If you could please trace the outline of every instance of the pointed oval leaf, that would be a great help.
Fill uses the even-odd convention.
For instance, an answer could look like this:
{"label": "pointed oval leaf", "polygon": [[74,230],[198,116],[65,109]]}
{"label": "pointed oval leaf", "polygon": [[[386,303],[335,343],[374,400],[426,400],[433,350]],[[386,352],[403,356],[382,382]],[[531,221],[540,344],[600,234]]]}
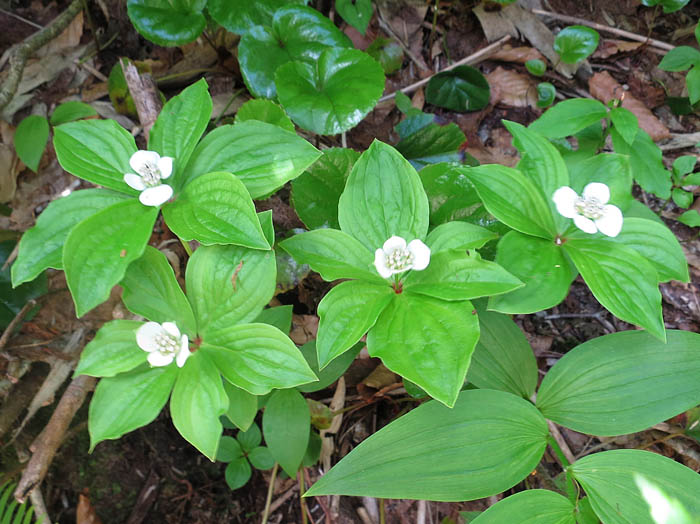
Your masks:
{"label": "pointed oval leaf", "polygon": [[598,122],[607,116],[607,109],[604,104],[594,99],[582,98],[576,98],[559,102],[547,111],[528,127],[547,138],[562,138],[573,135],[582,130]]}
{"label": "pointed oval leaf", "polygon": [[259,470],[266,470],[270,469],[274,467],[275,462],[274,458],[268,448],[263,446],[259,446],[251,451],[248,456],[250,462],[253,467]]}
{"label": "pointed oval leaf", "polygon": [[472,524],[501,524],[505,523],[532,524],[576,524],[575,513],[575,508],[567,498],[555,492],[542,489],[529,489],[506,498],[496,503],[472,521]]}
{"label": "pointed oval leaf", "polygon": [[86,118],[99,116],[98,115],[97,111],[91,106],[85,103],[77,101],[70,101],[60,104],[53,112],[50,119],[51,126],[57,126],[61,124]]}
{"label": "pointed oval leaf", "polygon": [[613,125],[627,143],[631,145],[634,141],[639,127],[637,116],[632,112],[630,110],[620,106],[612,109],[611,110],[609,115]]}
{"label": "pointed oval leaf", "polygon": [[463,501],[477,499],[501,492],[511,487],[528,475],[540,460],[544,452],[548,432],[546,420],[529,402],[508,393],[492,390],[469,390],[461,393],[455,407],[450,409],[437,402],[425,403],[382,429],[365,440],[347,455],[306,492],[306,496],[335,494],[392,498],[410,498],[440,501]]}
{"label": "pointed oval leaf", "polygon": [[275,125],[291,132],[295,132],[295,127],[293,123],[284,111],[281,106],[270,100],[264,99],[251,99],[244,103],[238,110],[235,117],[235,123],[238,123],[250,120],[256,120]]}
{"label": "pointed oval leaf", "polygon": [[261,444],[262,440],[262,434],[257,424],[252,424],[249,429],[239,432],[236,437],[244,452],[249,453]]}
{"label": "pointed oval leaf", "polygon": [[247,34],[254,26],[270,26],[276,11],[281,7],[292,4],[304,4],[303,0],[256,0],[252,2],[247,0],[209,0],[207,4],[207,10],[214,20],[230,32],[242,35]]}
{"label": "pointed oval leaf", "polygon": [[646,191],[653,193],[663,199],[670,197],[672,184],[670,172],[664,167],[661,150],[644,130],[640,128],[632,145],[628,144],[614,127],[611,131],[611,136],[616,153],[628,155],[632,174],[641,187]]}
{"label": "pointed oval leaf", "polygon": [[87,344],[81,354],[80,360],[73,375],[88,375],[96,377],[110,377],[132,370],[138,366],[146,363],[147,353],[137,346],[136,333],[138,328],[142,326],[144,322],[118,319],[104,324],[97,332],[94,339]]}
{"label": "pointed oval leaf", "polygon": [[451,70],[439,73],[431,77],[425,92],[425,98],[428,103],[458,112],[475,111],[482,109],[488,104],[490,96],[490,88],[487,80],[479,70],[473,67],[464,65]]}
{"label": "pointed oval leaf", "polygon": [[202,0],[181,0],[174,2],[167,0],[127,0],[127,13],[135,28],[147,39],[161,46],[175,46],[185,44],[194,41],[202,32],[206,25],[206,19],[202,12],[206,2]]}
{"label": "pointed oval leaf", "polygon": [[235,438],[228,436],[223,436],[220,441],[217,453],[216,460],[220,462],[231,462],[240,457],[244,457],[244,454],[239,443]]}
{"label": "pointed oval leaf", "polygon": [[593,53],[597,47],[599,42],[599,36],[598,32],[591,28],[580,25],[574,25],[565,28],[560,31],[555,38],[553,46],[555,51],[559,54],[562,61],[567,64],[574,64],[585,59]]}
{"label": "pointed oval leaf", "polygon": [[675,72],[688,70],[695,65],[700,63],[700,51],[693,47],[689,46],[677,46],[665,54],[658,66],[660,70]]}
{"label": "pointed oval leaf", "polygon": [[465,222],[455,221],[439,225],[429,233],[426,239],[426,244],[431,250],[431,255],[437,254],[441,251],[456,249],[466,250],[473,249],[478,249],[490,241],[498,238],[498,234],[479,226]]}
{"label": "pointed oval leaf", "polygon": [[293,305],[285,305],[283,306],[271,307],[263,310],[255,320],[255,323],[261,323],[268,324],[278,329],[283,333],[288,335],[291,329],[293,314]]}
{"label": "pointed oval leaf", "polygon": [[265,408],[262,421],[264,437],[271,454],[289,476],[294,478],[305,454],[309,437],[310,421],[310,412],[306,401],[298,391],[291,389],[277,391],[270,397]]}
{"label": "pointed oval leaf", "polygon": [[230,421],[237,426],[240,430],[245,431],[250,427],[254,420],[258,410],[258,401],[256,396],[224,380],[223,385],[229,400],[226,415]]}
{"label": "pointed oval leaf", "polygon": [[246,457],[242,456],[229,463],[225,470],[225,479],[229,489],[234,490],[241,488],[247,483],[251,476],[252,472],[250,465]]}
{"label": "pointed oval leaf", "polygon": [[36,115],[30,115],[22,120],[16,128],[13,139],[15,150],[17,154],[24,164],[36,173],[47,143],[49,135],[49,124],[47,120],[44,116]]}
{"label": "pointed oval leaf", "polygon": [[460,128],[454,122],[446,125],[439,125],[434,122],[403,138],[396,145],[396,149],[417,169],[421,169],[430,164],[445,162],[456,164],[478,165],[478,161],[463,151],[461,151],[461,146],[466,142],[466,137]]}

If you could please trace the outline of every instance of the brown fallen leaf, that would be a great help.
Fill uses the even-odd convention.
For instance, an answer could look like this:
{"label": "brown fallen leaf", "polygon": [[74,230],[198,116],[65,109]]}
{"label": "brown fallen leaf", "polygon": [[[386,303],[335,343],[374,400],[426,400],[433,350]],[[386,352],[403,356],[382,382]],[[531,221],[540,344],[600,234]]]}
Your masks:
{"label": "brown fallen leaf", "polygon": [[13,144],[14,128],[5,122],[0,120],[0,203],[9,202],[14,196],[17,187],[16,182],[17,177],[21,169],[21,163],[15,152]]}
{"label": "brown fallen leaf", "polygon": [[513,47],[509,45],[506,45],[489,56],[489,60],[495,60],[507,62],[511,62],[524,64],[528,61],[537,59],[546,62],[545,57],[538,51],[532,47],[526,46]]}
{"label": "brown fallen leaf", "polygon": [[36,56],[45,57],[60,53],[73,48],[79,45],[83,32],[83,13],[81,10],[64,31],[48,42],[48,44],[41,48],[36,52]]}
{"label": "brown fallen leaf", "polygon": [[102,524],[102,522],[96,513],[90,502],[88,496],[80,493],[76,514],[76,524]]}
{"label": "brown fallen leaf", "polygon": [[489,73],[485,76],[491,88],[491,98],[490,103],[495,104],[500,103],[507,106],[514,107],[536,107],[537,95],[536,87],[535,83],[529,75],[510,70],[505,69],[499,66],[493,71]]}
{"label": "brown fallen leaf", "polygon": [[314,315],[300,315],[294,314],[292,318],[292,327],[289,335],[292,341],[299,345],[305,344],[311,340],[315,339],[317,334],[319,318]]}
{"label": "brown fallen leaf", "polygon": [[626,108],[636,115],[638,119],[640,127],[649,134],[654,141],[659,141],[670,137],[670,131],[644,104],[628,92],[607,72],[603,71],[594,74],[589,81],[589,90],[592,96],[604,103],[614,99],[622,99],[622,107]]}
{"label": "brown fallen leaf", "polygon": [[644,44],[641,42],[634,42],[617,39],[602,39],[598,47],[591,57],[595,58],[604,59],[616,54],[635,50]]}

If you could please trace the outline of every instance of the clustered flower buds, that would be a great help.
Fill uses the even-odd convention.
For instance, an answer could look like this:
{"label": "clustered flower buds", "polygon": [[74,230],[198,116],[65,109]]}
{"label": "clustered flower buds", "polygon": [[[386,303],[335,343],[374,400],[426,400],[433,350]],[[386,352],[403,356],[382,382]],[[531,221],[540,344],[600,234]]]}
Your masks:
{"label": "clustered flower buds", "polygon": [[378,248],[375,252],[375,259],[374,264],[379,274],[384,278],[388,278],[395,274],[404,272],[410,270],[423,270],[428,266],[430,259],[430,248],[418,239],[413,240],[407,244],[405,239],[398,236],[392,236],[384,243],[382,248]]}
{"label": "clustered flower buds", "polygon": [[162,183],[162,180],[169,178],[173,170],[173,157],[161,157],[157,152],[140,150],[131,155],[130,166],[137,173],[125,173],[124,182],[134,189],[140,191],[139,200],[143,205],[157,207],[168,201],[173,193],[173,188],[169,185]]}
{"label": "clustered flower buds", "polygon": [[610,190],[606,184],[595,182],[586,185],[580,197],[572,188],[565,186],[558,188],[553,194],[552,199],[556,206],[557,210],[562,216],[573,219],[576,226],[586,233],[593,234],[599,231],[605,235],[612,237],[618,236],[622,228],[623,218],[621,210],[616,206],[607,204],[610,198]]}

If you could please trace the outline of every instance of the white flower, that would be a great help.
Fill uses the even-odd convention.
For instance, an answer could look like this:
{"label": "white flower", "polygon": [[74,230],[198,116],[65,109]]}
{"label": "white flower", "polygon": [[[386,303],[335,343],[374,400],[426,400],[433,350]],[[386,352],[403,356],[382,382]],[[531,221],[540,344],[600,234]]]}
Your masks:
{"label": "white flower", "polygon": [[171,322],[165,322],[161,324],[154,322],[147,322],[138,329],[136,333],[137,344],[143,350],[149,353],[147,360],[153,366],[166,366],[176,359],[177,366],[182,367],[187,359],[191,354],[188,345],[188,336],[185,334],[181,334],[175,323]]}
{"label": "white flower", "polygon": [[173,193],[173,188],[169,185],[160,182],[171,176],[173,167],[173,157],[161,157],[157,152],[140,150],[132,155],[129,162],[131,167],[137,174],[127,172],[124,176],[124,181],[131,187],[141,192],[139,199],[143,205],[157,207],[169,200]]}
{"label": "white flower", "polygon": [[383,245],[383,247],[376,250],[374,264],[379,274],[384,278],[388,278],[392,275],[410,270],[423,270],[428,266],[430,259],[430,249],[421,240],[416,239],[407,244],[404,238],[396,236],[391,236]]}
{"label": "white flower", "polygon": [[607,204],[610,198],[610,190],[606,184],[595,182],[586,185],[580,197],[573,189],[567,186],[560,187],[553,194],[552,199],[556,206],[557,210],[562,216],[573,219],[576,226],[587,233],[593,234],[599,231],[605,235],[615,237],[620,233],[623,222],[623,216],[621,210],[616,206]]}

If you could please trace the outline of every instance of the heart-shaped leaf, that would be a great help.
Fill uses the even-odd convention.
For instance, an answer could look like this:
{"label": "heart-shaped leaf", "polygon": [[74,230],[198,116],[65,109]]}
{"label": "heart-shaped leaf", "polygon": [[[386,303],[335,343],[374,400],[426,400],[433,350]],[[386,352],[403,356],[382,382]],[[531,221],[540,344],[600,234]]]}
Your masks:
{"label": "heart-shaped leaf", "polygon": [[207,10],[213,19],[227,30],[243,36],[256,26],[269,26],[272,22],[274,14],[280,8],[292,4],[305,4],[304,0],[257,0],[253,1],[245,0],[207,0]]}
{"label": "heart-shaped leaf", "polygon": [[336,0],[335,4],[335,8],[338,14],[348,23],[364,35],[373,13],[372,0]]}
{"label": "heart-shaped leaf", "polygon": [[599,35],[597,31],[588,27],[579,25],[574,25],[562,29],[557,35],[554,42],[554,50],[559,54],[562,61],[568,64],[574,64],[585,59],[593,53],[597,47],[599,42]]}
{"label": "heart-shaped leaf", "polygon": [[147,39],[161,46],[175,46],[185,44],[194,41],[201,33],[206,25],[206,19],[202,11],[206,4],[206,0],[179,0],[175,2],[167,0],[127,0],[127,13],[135,28]]}
{"label": "heart-shaped leaf", "polygon": [[470,66],[460,66],[448,71],[439,73],[431,78],[426,89],[425,97],[427,102],[437,106],[459,112],[476,111],[483,108],[488,104],[490,96],[490,88],[487,80],[478,70]]}

